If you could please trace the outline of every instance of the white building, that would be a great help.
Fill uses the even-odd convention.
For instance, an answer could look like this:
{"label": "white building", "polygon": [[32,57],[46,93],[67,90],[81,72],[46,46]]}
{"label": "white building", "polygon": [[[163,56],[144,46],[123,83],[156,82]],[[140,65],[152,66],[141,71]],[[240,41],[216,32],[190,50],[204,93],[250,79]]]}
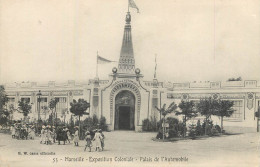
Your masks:
{"label": "white building", "polygon": [[[64,84],[58,84],[53,81],[48,82],[48,84],[39,84],[34,82],[28,83],[5,84],[5,88],[9,98],[8,106],[12,105],[17,109],[19,100],[25,99],[29,100],[32,105],[32,112],[30,115],[30,120],[38,120],[37,98],[37,94],[40,89],[42,94],[40,105],[40,119],[47,119],[51,111],[45,110],[43,106],[47,106],[52,98],[60,98],[57,107],[57,116],[67,123],[71,117],[71,113],[69,112],[70,102],[74,99],[82,98],[90,102],[90,107],[88,111],[92,117],[95,113],[98,117],[105,116],[109,130],[116,130],[120,129],[141,131],[142,125],[142,120],[147,118],[156,117],[158,121],[160,116],[154,106],[162,106],[164,103],[168,105],[173,101],[178,104],[181,100],[191,100],[198,101],[202,98],[209,97],[216,99],[225,99],[234,101],[235,113],[229,118],[225,118],[224,123],[225,127],[230,127],[241,132],[241,128],[247,131],[257,131],[257,119],[254,114],[259,110],[260,102],[260,82],[253,80],[222,82],[169,83],[167,84],[157,81],[156,77],[151,81],[143,81],[143,73],[139,69],[135,67],[135,61],[132,41],[131,26],[131,16],[129,11],[126,16],[126,20],[121,51],[119,59],[118,68],[113,68],[108,80],[101,80],[97,78],[91,80],[87,83],[77,83],[71,80]],[[218,117],[213,119],[219,121]]]}

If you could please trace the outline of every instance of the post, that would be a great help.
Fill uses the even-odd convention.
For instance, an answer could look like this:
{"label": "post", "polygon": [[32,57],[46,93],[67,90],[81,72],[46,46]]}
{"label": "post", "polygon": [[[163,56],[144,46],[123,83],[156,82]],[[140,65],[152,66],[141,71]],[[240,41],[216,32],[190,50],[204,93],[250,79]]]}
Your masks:
{"label": "post", "polygon": [[98,76],[98,50],[97,52],[97,58],[96,62],[97,60],[96,65],[96,79]]}
{"label": "post", "polygon": [[257,124],[257,132],[260,132],[259,125],[260,127],[259,123],[260,119],[260,108],[258,104],[258,111]]}

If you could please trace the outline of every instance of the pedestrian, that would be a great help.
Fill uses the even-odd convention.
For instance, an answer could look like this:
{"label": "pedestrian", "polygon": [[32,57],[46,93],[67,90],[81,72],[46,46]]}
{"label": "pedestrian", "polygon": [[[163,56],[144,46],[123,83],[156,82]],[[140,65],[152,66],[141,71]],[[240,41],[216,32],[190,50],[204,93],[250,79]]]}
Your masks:
{"label": "pedestrian", "polygon": [[43,141],[44,139],[44,144],[47,144],[47,130],[48,126],[46,126],[44,130],[44,138]]}
{"label": "pedestrian", "polygon": [[52,133],[53,143],[55,143],[55,140],[57,136],[55,126],[52,126]]}
{"label": "pedestrian", "polygon": [[46,143],[47,145],[51,143],[50,141],[51,139],[51,133],[50,128],[52,127],[48,126],[47,125],[46,132]]}
{"label": "pedestrian", "polygon": [[11,125],[11,134],[12,138],[15,138],[15,129],[14,125]]}
{"label": "pedestrian", "polygon": [[99,129],[99,132],[102,138],[101,139],[101,144],[102,152],[104,149],[104,141],[105,137],[104,134],[103,134],[101,129]]}
{"label": "pedestrian", "polygon": [[45,127],[43,124],[41,131],[41,139],[40,143],[43,143],[44,141],[44,137],[45,139],[44,135],[44,131]]}
{"label": "pedestrian", "polygon": [[101,141],[102,137],[100,133],[99,133],[97,129],[95,131],[95,135],[93,141],[95,141],[96,151],[101,151]]}
{"label": "pedestrian", "polygon": [[91,138],[90,132],[88,130],[86,133],[86,138],[85,136],[86,143],[84,151],[86,151],[87,146],[89,148],[89,152],[91,152],[92,143]]}
{"label": "pedestrian", "polygon": [[67,139],[70,144],[71,136],[70,132],[68,128],[66,128]]}
{"label": "pedestrian", "polygon": [[76,125],[75,129],[74,138],[73,139],[75,146],[79,146],[78,144],[79,140],[79,137],[78,128]]}
{"label": "pedestrian", "polygon": [[30,134],[31,139],[34,140],[35,136],[35,129],[34,131],[35,127],[32,125],[30,129],[31,129]]}

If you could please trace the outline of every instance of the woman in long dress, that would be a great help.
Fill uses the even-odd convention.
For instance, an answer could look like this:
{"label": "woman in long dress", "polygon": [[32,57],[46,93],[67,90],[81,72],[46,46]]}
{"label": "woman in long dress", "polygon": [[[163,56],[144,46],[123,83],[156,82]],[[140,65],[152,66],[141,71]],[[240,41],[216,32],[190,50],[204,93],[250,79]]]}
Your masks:
{"label": "woman in long dress", "polygon": [[93,141],[95,141],[96,151],[100,151],[101,149],[101,143],[102,137],[100,133],[96,130],[95,131],[95,135]]}
{"label": "woman in long dress", "polygon": [[70,144],[71,136],[68,128],[66,128],[67,139]]}
{"label": "woman in long dress", "polygon": [[74,134],[74,138],[73,139],[75,146],[80,146],[78,145],[79,139],[78,127],[75,127],[75,131],[76,130]]}
{"label": "woman in long dress", "polygon": [[11,132],[12,138],[15,138],[15,128],[13,124],[11,127]]}
{"label": "woman in long dress", "polygon": [[35,133],[34,128],[35,130],[34,126],[31,126],[30,131],[30,137],[33,141],[35,137]]}
{"label": "woman in long dress", "polygon": [[46,126],[42,126],[41,133],[41,139],[40,143],[43,143],[45,140],[45,134],[44,136],[45,129],[44,131],[45,127]]}

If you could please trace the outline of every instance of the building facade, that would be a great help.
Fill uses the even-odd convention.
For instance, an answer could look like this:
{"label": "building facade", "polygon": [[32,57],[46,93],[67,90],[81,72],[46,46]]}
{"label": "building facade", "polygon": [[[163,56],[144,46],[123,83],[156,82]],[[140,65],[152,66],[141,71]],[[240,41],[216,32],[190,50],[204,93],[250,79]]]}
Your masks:
{"label": "building facade", "polygon": [[[5,87],[9,100],[7,107],[18,108],[18,101],[22,100],[26,100],[30,102],[32,106],[32,111],[29,115],[30,121],[37,121],[38,119],[47,120],[51,112],[48,108],[49,101],[54,98],[59,99],[56,107],[57,117],[67,123],[74,118],[69,111],[70,103],[74,99],[82,98],[86,100],[91,104],[88,110],[91,116],[96,115],[100,118],[103,115],[106,119],[109,130],[130,130],[141,131],[142,127],[142,120],[149,118],[153,118],[160,119],[160,115],[155,106],[161,107],[164,103],[168,105],[173,101],[178,104],[182,100],[191,100],[198,101],[203,98],[223,99],[234,101],[234,107],[235,111],[231,117],[223,119],[226,127],[232,127],[238,130],[242,128],[248,131],[257,131],[259,128],[259,120],[255,116],[255,112],[258,112],[260,108],[260,82],[254,80],[219,82],[168,83],[158,82],[156,77],[151,81],[143,81],[143,74],[140,69],[135,67],[135,61],[131,30],[131,16],[129,12],[126,15],[122,46],[119,59],[118,68],[114,67],[109,75],[109,80],[101,80],[97,77],[94,79],[90,79],[88,83],[78,83],[71,80],[63,84],[58,84],[53,81],[43,84],[39,84],[34,82],[6,84]],[[220,122],[219,118],[213,118],[216,122]],[[41,96],[37,95],[40,89]]]}

